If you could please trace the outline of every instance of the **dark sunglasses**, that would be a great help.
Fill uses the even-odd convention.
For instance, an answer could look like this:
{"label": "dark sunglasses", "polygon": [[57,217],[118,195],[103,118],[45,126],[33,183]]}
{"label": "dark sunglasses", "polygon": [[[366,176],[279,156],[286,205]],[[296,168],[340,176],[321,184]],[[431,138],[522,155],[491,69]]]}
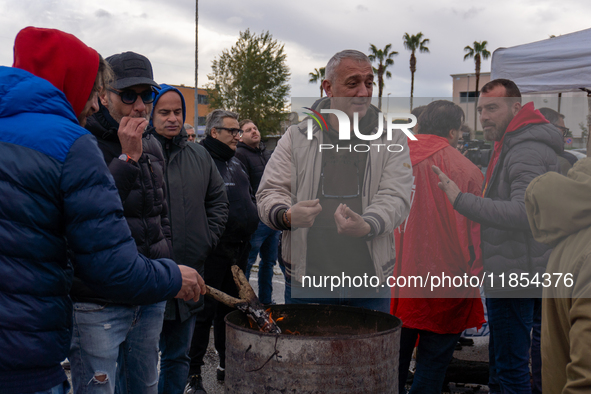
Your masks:
{"label": "dark sunglasses", "polygon": [[148,104],[152,103],[155,99],[155,92],[152,90],[146,90],[140,93],[138,93],[132,90],[128,90],[118,91],[110,88],[106,89],[120,96],[122,103],[130,105],[136,102],[138,96],[141,98],[144,104]]}
{"label": "dark sunglasses", "polygon": [[221,130],[225,130],[232,134],[233,137],[236,137],[237,135],[241,137],[243,133],[243,132],[241,129],[237,128],[216,127],[215,127],[216,129]]}
{"label": "dark sunglasses", "polygon": [[555,126],[562,131],[564,137],[568,136],[567,135],[570,131],[570,129],[566,127],[559,126]]}

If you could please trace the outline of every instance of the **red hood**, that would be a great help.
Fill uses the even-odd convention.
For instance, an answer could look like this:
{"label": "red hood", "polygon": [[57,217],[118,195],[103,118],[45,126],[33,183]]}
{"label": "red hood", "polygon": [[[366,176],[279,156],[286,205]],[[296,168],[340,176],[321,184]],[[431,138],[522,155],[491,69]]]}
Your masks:
{"label": "red hood", "polygon": [[442,149],[450,145],[447,139],[436,135],[428,134],[416,134],[417,141],[409,139],[408,143],[412,165],[413,167]]}
{"label": "red hood", "polygon": [[47,80],[64,93],[67,99],[72,106],[76,117],[81,113],[89,98],[97,75],[99,63],[99,55],[95,50],[87,46],[73,35],[53,29],[26,27],[17,34],[14,47],[14,67],[22,69]]}
{"label": "red hood", "polygon": [[505,136],[508,133],[513,132],[529,124],[533,124],[550,123],[539,111],[534,108],[533,101],[525,104],[512,120],[509,124],[505,133],[500,141],[495,142],[495,150],[497,145],[502,146]]}

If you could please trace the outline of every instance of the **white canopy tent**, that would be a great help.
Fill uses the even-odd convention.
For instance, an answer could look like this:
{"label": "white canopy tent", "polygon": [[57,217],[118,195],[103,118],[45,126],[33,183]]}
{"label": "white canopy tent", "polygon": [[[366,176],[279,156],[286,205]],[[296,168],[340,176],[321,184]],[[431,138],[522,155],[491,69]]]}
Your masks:
{"label": "white canopy tent", "polygon": [[[591,130],[591,117],[587,117],[591,112],[591,28],[581,31],[509,48],[499,48],[493,52],[491,67],[491,80],[501,78],[510,79],[516,83],[522,94],[547,97],[557,93],[556,110],[566,115],[567,127],[569,122],[574,136],[580,135],[583,128],[582,124],[587,124],[587,130]],[[542,106],[555,107],[547,103],[553,101],[546,98],[537,98]],[[580,100],[584,95],[582,88],[587,92],[586,103]],[[562,93],[569,97],[561,109],[561,102],[565,99]],[[575,100],[575,96],[581,97]]]}
{"label": "white canopy tent", "polygon": [[491,67],[491,79],[503,78],[512,80],[516,83],[522,93],[556,93],[574,91],[580,91],[579,88],[591,88],[591,28],[580,31],[540,41],[507,48],[499,48],[493,52]]}

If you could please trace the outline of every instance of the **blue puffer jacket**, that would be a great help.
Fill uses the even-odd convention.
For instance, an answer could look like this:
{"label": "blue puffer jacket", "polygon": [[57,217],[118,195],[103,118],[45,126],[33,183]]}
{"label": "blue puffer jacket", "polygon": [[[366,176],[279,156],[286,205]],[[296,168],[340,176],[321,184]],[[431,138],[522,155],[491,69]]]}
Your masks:
{"label": "blue puffer jacket", "polygon": [[[20,69],[0,67],[0,392],[5,393],[34,392],[54,386],[66,379],[59,363],[66,357],[70,346],[72,307],[68,294],[71,286],[73,271],[97,293],[113,299],[124,299],[135,304],[150,304],[174,297],[180,289],[182,279],[177,265],[171,260],[149,260],[139,254],[124,217],[118,192],[94,137],[80,126],[65,95],[48,82]],[[67,257],[68,248],[75,257],[76,266],[72,267]]]}

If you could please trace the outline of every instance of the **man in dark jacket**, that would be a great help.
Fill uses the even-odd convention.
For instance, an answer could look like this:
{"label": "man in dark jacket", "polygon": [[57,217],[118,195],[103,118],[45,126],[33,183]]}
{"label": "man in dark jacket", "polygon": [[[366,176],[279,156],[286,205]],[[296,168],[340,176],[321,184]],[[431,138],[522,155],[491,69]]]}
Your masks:
{"label": "man in dark jacket", "polygon": [[[560,130],[561,134],[562,132],[564,142],[566,143],[567,137],[570,130],[566,126],[564,120],[565,116],[552,109],[547,107],[539,108],[540,113],[551,123]],[[566,176],[568,172],[574,165],[578,161],[577,157],[570,153],[565,150],[558,156],[558,158],[562,174]]]}
{"label": "man in dark jacket", "polygon": [[66,393],[68,384],[60,363],[68,354],[72,333],[72,306],[69,295],[74,268],[68,259],[67,249],[75,261],[76,274],[98,295],[119,301],[125,300],[137,304],[152,304],[175,296],[193,298],[199,290],[197,273],[189,267],[179,267],[169,259],[151,260],[139,255],[127,224],[115,185],[93,136],[81,126],[98,108],[97,95],[110,74],[108,64],[93,50],[71,35],[57,30],[28,27],[18,34],[14,46],[14,68],[0,67],[0,196],[0,270],[2,274],[0,320],[0,391],[4,394],[41,392]]}
{"label": "man in dark jacket", "polygon": [[[238,297],[238,293],[231,270],[231,265],[237,265],[240,269],[245,270],[250,247],[249,240],[256,229],[259,221],[254,197],[251,191],[249,179],[244,166],[238,159],[234,157],[241,130],[237,119],[239,114],[218,109],[207,115],[205,138],[200,144],[205,147],[213,159],[225,183],[230,205],[228,220],[225,230],[218,245],[208,257],[205,263],[205,279],[207,284],[232,296]],[[212,299],[205,299],[205,311],[198,316],[191,346],[191,361],[190,380],[188,385],[189,393],[204,393],[201,383],[201,366],[204,365],[203,358],[207,349],[212,321],[214,325],[215,346],[220,358],[217,374],[218,380],[223,380],[225,375],[225,328],[224,317],[232,309]]]}
{"label": "man in dark jacket", "polygon": [[[434,166],[440,180],[439,187],[444,191],[456,210],[469,219],[481,224],[481,241],[490,332],[489,356],[491,392],[514,392],[525,393],[531,391],[529,367],[530,336],[534,319],[540,317],[541,276],[545,271],[551,248],[534,240],[526,214],[524,195],[528,184],[536,177],[549,171],[560,172],[557,157],[563,150],[562,135],[529,103],[521,106],[521,95],[516,85],[511,81],[497,78],[483,86],[477,106],[486,140],[495,141],[494,149],[485,178],[482,197],[460,191],[456,184]],[[539,346],[531,348],[534,378],[539,377],[540,357]]]}
{"label": "man in dark jacket", "polygon": [[[157,85],[153,78],[152,67],[147,57],[131,52],[112,55],[106,59],[114,71],[115,79],[100,97],[99,111],[89,118],[86,127],[96,138],[116,185],[124,207],[124,214],[139,252],[149,258],[173,258],[164,188],[164,161],[161,146],[152,135],[142,138],[150,115]],[[101,297],[86,287],[80,279],[75,278],[71,294],[74,304],[74,335],[69,358],[71,363],[73,384],[76,392],[83,391],[92,380],[96,371],[103,371],[105,375],[105,386],[122,393],[130,392],[157,393],[157,387],[154,383],[158,380],[158,346],[166,302],[149,305],[137,306],[127,302],[117,303]],[[107,319],[112,329],[104,330],[104,324]]]}
{"label": "man in dark jacket", "polygon": [[[186,111],[184,98],[178,89],[163,84],[156,97],[151,122],[152,126],[148,131],[161,143],[166,163],[165,179],[167,186],[167,196],[172,232],[172,243],[176,262],[196,268],[203,276],[205,260],[215,246],[224,230],[228,214],[228,203],[223,180],[212,159],[204,148],[196,143],[187,143],[187,134],[183,127]],[[203,303],[179,302],[172,300],[166,306],[165,318],[160,340],[161,360],[161,370],[159,382],[159,393],[174,394],[182,394],[189,369],[190,358],[188,354],[196,318],[203,310]]]}
{"label": "man in dark jacket", "polygon": [[[261,259],[259,264],[258,277],[258,291],[260,301],[264,304],[272,304],[272,287],[273,269],[277,260],[280,231],[271,229],[260,220],[256,231],[252,236],[250,243],[251,247],[245,273],[247,279],[249,279],[251,269],[255,262],[260,252]],[[237,143],[236,156],[244,165],[248,173],[253,194],[256,194],[266,165],[271,155],[270,151],[266,150],[265,144],[261,140],[261,136],[257,127],[252,120],[246,119],[239,122],[239,126],[242,131],[241,141]]]}

